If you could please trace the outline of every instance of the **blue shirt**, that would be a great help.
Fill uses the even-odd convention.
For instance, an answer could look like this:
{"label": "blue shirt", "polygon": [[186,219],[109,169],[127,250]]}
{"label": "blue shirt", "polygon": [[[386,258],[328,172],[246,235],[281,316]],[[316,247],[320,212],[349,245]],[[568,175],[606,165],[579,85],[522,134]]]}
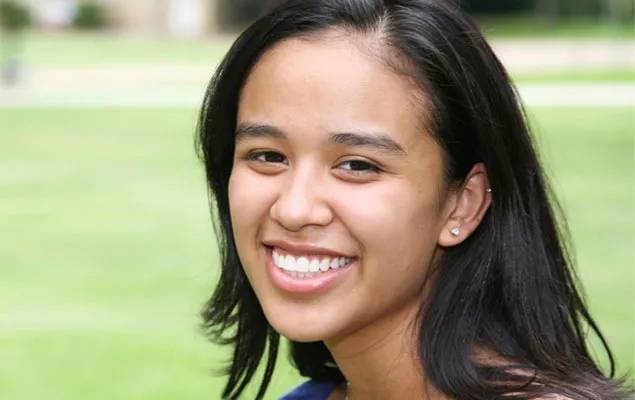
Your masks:
{"label": "blue shirt", "polygon": [[307,381],[280,398],[279,400],[326,400],[339,384],[332,382],[323,382]]}

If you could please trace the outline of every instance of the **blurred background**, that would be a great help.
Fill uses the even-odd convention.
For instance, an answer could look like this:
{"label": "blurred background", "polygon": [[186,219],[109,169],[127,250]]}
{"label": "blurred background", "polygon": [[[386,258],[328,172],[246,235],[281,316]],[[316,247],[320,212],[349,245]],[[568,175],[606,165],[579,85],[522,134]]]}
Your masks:
{"label": "blurred background", "polygon": [[[278,1],[230,0],[0,0],[0,368],[0,399],[219,399],[223,381],[213,374],[231,354],[206,342],[198,328],[198,311],[213,289],[217,276],[217,252],[207,204],[203,169],[196,158],[193,143],[197,113],[207,81],[238,32]],[[632,0],[463,0],[462,6],[474,16],[512,76],[525,102],[547,170],[569,220],[577,268],[591,307],[616,354],[618,373],[625,374],[635,367],[634,257],[635,229],[635,38]],[[284,356],[279,359],[279,369],[268,396],[273,399],[301,381]],[[606,357],[598,353],[599,360],[606,366]]]}

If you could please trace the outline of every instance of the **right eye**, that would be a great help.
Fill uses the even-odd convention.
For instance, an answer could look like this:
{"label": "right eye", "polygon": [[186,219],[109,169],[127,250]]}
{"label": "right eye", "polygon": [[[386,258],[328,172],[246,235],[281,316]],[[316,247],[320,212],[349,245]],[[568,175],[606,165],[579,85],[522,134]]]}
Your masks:
{"label": "right eye", "polygon": [[256,161],[264,163],[270,163],[277,164],[279,163],[288,164],[286,157],[279,153],[274,151],[257,151],[247,155],[246,160],[252,161]]}

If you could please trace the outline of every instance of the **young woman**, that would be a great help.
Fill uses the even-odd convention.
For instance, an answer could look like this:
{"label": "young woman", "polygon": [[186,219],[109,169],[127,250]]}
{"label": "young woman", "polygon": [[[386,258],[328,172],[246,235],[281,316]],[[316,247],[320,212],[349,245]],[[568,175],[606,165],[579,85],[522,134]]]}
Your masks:
{"label": "young woman", "polygon": [[484,399],[623,399],[620,382],[604,376],[586,346],[587,327],[603,338],[580,297],[553,210],[550,195],[515,92],[504,69],[476,27],[452,3],[437,0],[294,0],[285,2],[252,25],[237,39],[218,69],[207,92],[200,119],[199,144],[211,193],[222,259],[221,281],[202,315],[212,339],[235,347],[224,398],[237,399],[264,358],[266,367],[257,398],[262,398],[273,375],[281,335],[290,340],[292,362],[308,382],[288,394],[285,399]]}

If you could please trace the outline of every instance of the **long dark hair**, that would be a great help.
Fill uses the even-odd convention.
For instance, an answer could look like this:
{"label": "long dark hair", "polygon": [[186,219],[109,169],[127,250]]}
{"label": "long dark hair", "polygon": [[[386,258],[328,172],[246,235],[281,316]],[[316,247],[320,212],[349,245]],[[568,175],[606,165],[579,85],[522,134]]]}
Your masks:
{"label": "long dark hair", "polygon": [[[396,72],[414,78],[429,101],[428,125],[445,152],[447,179],[452,182],[461,182],[476,162],[485,165],[493,193],[493,203],[477,230],[462,244],[446,249],[434,272],[434,286],[421,309],[419,347],[425,378],[444,394],[459,399],[484,399],[535,398],[547,393],[564,395],[577,399],[624,399],[620,380],[613,380],[614,363],[611,351],[587,309],[576,284],[564,242],[564,221],[557,222],[554,204],[536,154],[521,105],[507,73],[475,25],[452,2],[436,0],[288,0],[257,21],[238,38],[218,68],[208,88],[200,116],[198,148],[205,165],[222,261],[220,282],[202,314],[207,335],[216,342],[234,346],[233,360],[226,371],[229,377],[223,398],[238,399],[265,356],[266,367],[257,398],[263,397],[274,370],[280,339],[279,334],[270,326],[240,264],[232,232],[227,188],[232,168],[237,110],[241,90],[256,61],[270,48],[286,38],[312,36],[333,28],[375,36],[394,57],[386,57]],[[341,381],[345,380],[323,342],[291,343],[291,357],[300,374],[315,380]],[[585,338],[589,328],[601,339],[611,363],[610,378],[605,377],[590,354]],[[498,362],[491,362],[475,357],[475,349],[487,349]]]}

